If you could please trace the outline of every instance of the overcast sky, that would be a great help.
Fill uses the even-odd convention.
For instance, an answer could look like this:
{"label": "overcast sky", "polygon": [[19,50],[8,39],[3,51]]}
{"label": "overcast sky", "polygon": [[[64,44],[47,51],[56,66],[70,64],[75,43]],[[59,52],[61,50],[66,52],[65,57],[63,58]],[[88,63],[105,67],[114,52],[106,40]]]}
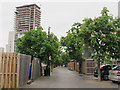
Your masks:
{"label": "overcast sky", "polygon": [[45,29],[43,30],[47,31],[49,25],[51,28],[51,32],[52,32],[60,39],[61,36],[65,36],[67,31],[71,28],[72,24],[76,22],[82,22],[83,19],[87,17],[91,17],[93,18],[99,16],[101,11],[103,7],[107,7],[111,14],[116,17],[118,16],[118,1],[120,0],[78,0],[61,0],[49,0],[49,3],[48,0],[35,0],[33,3],[33,0],[22,0],[19,2],[16,1],[18,0],[3,0],[5,1],[0,1],[0,47],[4,47],[5,48],[8,41],[8,35],[9,31],[13,31],[14,29],[14,13],[16,8],[15,7],[28,4],[32,4],[34,3],[41,7],[41,12],[42,10],[41,17],[41,26]]}

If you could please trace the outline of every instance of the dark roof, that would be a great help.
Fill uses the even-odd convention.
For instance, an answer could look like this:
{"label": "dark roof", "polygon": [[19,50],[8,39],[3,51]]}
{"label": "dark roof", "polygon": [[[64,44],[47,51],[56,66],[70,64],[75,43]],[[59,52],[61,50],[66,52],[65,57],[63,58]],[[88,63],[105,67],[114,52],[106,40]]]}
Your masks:
{"label": "dark roof", "polygon": [[21,8],[26,7],[35,6],[39,8],[39,9],[41,8],[37,5],[35,4],[31,4],[29,5],[25,5],[17,7],[15,8]]}

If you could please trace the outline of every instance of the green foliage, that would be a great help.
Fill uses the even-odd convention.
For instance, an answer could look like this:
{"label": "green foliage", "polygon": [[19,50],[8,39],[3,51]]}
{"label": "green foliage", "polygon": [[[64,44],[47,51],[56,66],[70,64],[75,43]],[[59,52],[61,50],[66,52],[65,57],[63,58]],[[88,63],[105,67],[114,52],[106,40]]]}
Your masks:
{"label": "green foliage", "polygon": [[22,38],[18,38],[17,41],[17,52],[24,54],[31,55],[31,56],[41,58],[42,61],[46,63],[48,59],[48,56],[51,56],[53,64],[54,63],[56,63],[58,58],[60,58],[55,56],[59,55],[60,51],[60,49],[59,44],[60,46],[58,39],[53,33],[49,34],[49,37],[46,33],[46,32],[43,31],[42,27],[38,27],[38,29],[36,30],[32,30],[24,32],[24,36]]}
{"label": "green foliage", "polygon": [[61,63],[65,65],[69,64],[67,63],[71,61],[70,60],[69,53],[68,52],[64,52],[62,53],[61,54]]}
{"label": "green foliage", "polygon": [[112,15],[108,15],[109,9],[108,11],[106,7],[105,6],[101,12],[101,16],[98,17],[93,19],[91,18],[86,18],[83,20],[83,24],[79,23],[77,23],[73,24],[72,29],[67,32],[67,36],[65,37],[61,37],[61,44],[69,54],[71,59],[74,59],[79,60],[83,58],[94,58],[102,64],[103,63],[109,63],[113,62],[110,60],[115,59],[119,59],[120,57],[120,45],[118,37],[119,35],[119,31],[117,31],[118,28],[120,24],[119,25],[120,18],[116,18],[114,19]]}
{"label": "green foliage", "polygon": [[65,51],[69,53],[70,59],[74,59],[78,61],[82,60],[82,51],[81,53],[82,49],[81,47],[82,45],[81,39],[83,39],[79,36],[78,35],[78,34],[80,31],[81,24],[80,23],[77,23],[73,24],[72,28],[70,28],[72,29],[67,32],[67,36],[65,37],[61,37],[61,45],[65,47],[66,47],[65,50]]}
{"label": "green foliage", "polygon": [[[17,42],[17,52],[18,52],[40,58],[45,62],[48,60],[48,56],[51,56],[52,58],[52,63],[59,65],[60,64],[66,64],[71,58],[80,62],[83,58],[94,58],[97,60],[98,64],[107,63],[111,63],[112,61],[110,60],[115,59],[119,59],[120,57],[120,43],[118,38],[119,34],[119,31],[117,31],[120,26],[120,18],[113,18],[113,16],[112,15],[108,15],[109,9],[108,11],[106,7],[105,6],[101,12],[101,16],[98,17],[93,19],[91,18],[86,18],[84,19],[82,24],[80,23],[75,23],[73,24],[71,29],[67,32],[67,36],[63,37],[61,37],[60,42],[58,40],[56,36],[52,33],[49,35],[46,34],[46,32],[44,32],[42,27],[38,27],[38,29],[36,30],[32,30],[25,32],[23,37],[18,39]],[[66,52],[64,52],[62,53],[60,45],[63,47]]]}
{"label": "green foliage", "polygon": [[105,6],[101,12],[102,15],[98,17],[93,19],[89,18],[90,19],[85,19],[84,18],[83,23],[80,29],[81,29],[81,32],[78,34],[84,38],[85,45],[86,44],[93,49],[93,57],[98,61],[100,61],[100,63],[109,63],[113,62],[111,61],[114,57],[114,59],[118,59],[120,56],[120,52],[119,52],[120,50],[118,40],[118,36],[115,34],[117,34],[118,24],[119,26],[118,21],[120,19],[115,18],[114,20],[113,17],[114,16],[109,16],[108,13],[109,12]]}

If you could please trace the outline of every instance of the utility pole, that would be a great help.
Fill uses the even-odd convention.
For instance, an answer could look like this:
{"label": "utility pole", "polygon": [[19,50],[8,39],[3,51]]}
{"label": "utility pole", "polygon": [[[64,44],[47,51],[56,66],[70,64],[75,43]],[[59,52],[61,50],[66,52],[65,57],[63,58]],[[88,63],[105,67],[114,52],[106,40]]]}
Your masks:
{"label": "utility pole", "polygon": [[[48,58],[47,71],[47,76],[50,76],[50,59],[49,61],[50,57],[49,59],[50,56],[48,54]],[[50,38],[49,33],[50,35],[50,27],[48,27],[48,40]]]}

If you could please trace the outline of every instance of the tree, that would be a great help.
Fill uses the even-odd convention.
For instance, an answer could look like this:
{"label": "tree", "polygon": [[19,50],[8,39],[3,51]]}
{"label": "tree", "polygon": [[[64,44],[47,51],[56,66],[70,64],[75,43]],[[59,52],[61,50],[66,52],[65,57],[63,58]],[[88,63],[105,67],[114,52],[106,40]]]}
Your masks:
{"label": "tree", "polygon": [[44,43],[47,42],[47,36],[46,32],[41,31],[43,30],[42,27],[39,27],[38,30],[32,30],[24,32],[24,36],[22,38],[18,38],[16,43],[17,45],[17,52],[24,54],[30,55],[34,57],[39,57],[37,58],[41,57],[42,61],[44,57],[43,57],[46,47],[44,47]]}
{"label": "tree", "polygon": [[55,58],[57,54],[58,56],[59,54],[59,47],[60,49],[59,44],[59,42],[57,36],[56,37],[53,33],[49,34],[50,39],[49,37],[48,39],[48,36],[45,31],[44,32],[42,27],[38,27],[37,30],[32,30],[24,32],[24,36],[22,38],[18,38],[17,41],[17,52],[28,55],[31,55],[32,57],[36,57],[41,59],[43,61],[41,62],[47,63],[49,56],[51,56],[52,62],[56,61],[56,63],[58,58]]}
{"label": "tree", "polygon": [[69,53],[67,52],[63,52],[61,53],[62,65],[68,66],[67,65],[70,61]]}
{"label": "tree", "polygon": [[118,25],[119,25],[117,21],[119,19],[114,19],[113,16],[108,15],[108,11],[109,12],[105,6],[101,12],[102,15],[96,18],[92,19],[91,18],[85,19],[84,18],[83,23],[80,29],[81,29],[81,33],[80,31],[79,35],[84,38],[84,44],[92,48],[93,50],[93,58],[96,59],[98,67],[99,80],[101,80],[100,75],[101,75],[100,72],[100,65],[104,63],[112,63],[112,59],[115,58],[113,59],[118,59],[120,54],[120,50],[118,40],[117,31]]}
{"label": "tree", "polygon": [[75,60],[79,62],[79,67],[80,65],[79,69],[79,73],[81,73],[81,64],[83,59],[82,54],[82,43],[83,45],[82,39],[79,35],[78,32],[79,34],[80,30],[81,24],[79,23],[77,23],[73,24],[72,28],[70,28],[72,29],[67,32],[67,36],[65,37],[61,37],[61,45],[67,48],[65,49],[67,53],[68,51],[70,58],[71,59]]}

